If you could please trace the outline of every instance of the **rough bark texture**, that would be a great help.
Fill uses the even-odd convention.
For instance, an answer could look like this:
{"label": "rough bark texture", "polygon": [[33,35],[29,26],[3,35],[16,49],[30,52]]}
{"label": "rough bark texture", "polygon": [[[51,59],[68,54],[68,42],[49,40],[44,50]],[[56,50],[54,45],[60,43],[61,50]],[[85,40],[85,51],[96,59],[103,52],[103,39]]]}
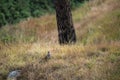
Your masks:
{"label": "rough bark texture", "polygon": [[54,2],[56,10],[56,15],[57,21],[58,31],[59,35],[58,33],[59,39],[59,43],[62,44],[75,43],[76,41],[76,36],[73,24],[71,10],[70,5],[70,1],[68,0],[54,0]]}

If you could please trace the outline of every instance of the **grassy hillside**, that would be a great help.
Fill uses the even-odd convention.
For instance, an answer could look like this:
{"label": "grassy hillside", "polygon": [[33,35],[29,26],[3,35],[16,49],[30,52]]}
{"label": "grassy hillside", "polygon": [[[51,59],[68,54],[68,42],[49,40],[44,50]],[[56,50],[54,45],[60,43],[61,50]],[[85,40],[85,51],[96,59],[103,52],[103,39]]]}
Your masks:
{"label": "grassy hillside", "polygon": [[[46,15],[39,18],[30,18],[26,21],[22,21],[18,24],[14,25],[8,25],[4,27],[0,30],[0,80],[6,80],[6,78],[9,72],[13,70],[20,69],[22,70],[22,74],[19,80],[120,80],[120,42],[120,8],[120,0],[92,0],[94,1],[87,2],[83,5],[77,9],[73,11],[73,18],[77,36],[77,43],[74,45],[65,45],[61,46],[58,44],[57,29],[55,17],[55,15]],[[44,61],[44,57],[48,51],[50,51],[52,56],[52,58],[48,61]]]}

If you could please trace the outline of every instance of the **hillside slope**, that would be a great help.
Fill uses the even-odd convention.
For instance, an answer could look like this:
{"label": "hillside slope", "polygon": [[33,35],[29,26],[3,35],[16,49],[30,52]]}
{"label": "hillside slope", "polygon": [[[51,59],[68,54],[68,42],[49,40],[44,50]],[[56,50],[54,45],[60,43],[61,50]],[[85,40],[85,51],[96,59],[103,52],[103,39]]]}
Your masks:
{"label": "hillside slope", "polygon": [[[48,15],[38,18],[31,19],[30,17],[27,21],[22,21],[18,24],[14,25],[8,25],[4,27],[0,30],[0,64],[0,80],[6,80],[8,73],[13,70],[20,69],[22,70],[22,74],[19,78],[19,80],[120,80],[120,76],[119,78],[120,72],[120,10],[120,0],[92,0],[94,1],[87,2],[79,8],[73,11],[73,18],[77,36],[77,43],[74,45],[64,45],[60,46],[58,43],[57,30],[55,15]],[[52,56],[50,60],[46,61],[44,61],[44,57],[48,51],[50,51]]]}

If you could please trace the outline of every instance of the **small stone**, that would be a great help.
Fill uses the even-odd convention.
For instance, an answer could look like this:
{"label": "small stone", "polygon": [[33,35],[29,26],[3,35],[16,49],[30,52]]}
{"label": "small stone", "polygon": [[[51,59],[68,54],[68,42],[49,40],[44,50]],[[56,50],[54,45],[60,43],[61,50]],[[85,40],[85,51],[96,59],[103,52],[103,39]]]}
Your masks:
{"label": "small stone", "polygon": [[11,71],[8,76],[8,80],[16,80],[18,76],[19,77],[21,74],[21,70],[14,70],[16,71]]}

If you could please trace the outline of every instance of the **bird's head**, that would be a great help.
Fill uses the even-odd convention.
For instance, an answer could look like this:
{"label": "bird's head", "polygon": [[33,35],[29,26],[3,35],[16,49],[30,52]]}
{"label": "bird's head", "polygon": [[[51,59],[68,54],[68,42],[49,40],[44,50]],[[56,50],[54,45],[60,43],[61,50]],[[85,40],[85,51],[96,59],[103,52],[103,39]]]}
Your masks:
{"label": "bird's head", "polygon": [[48,55],[50,55],[50,51],[48,51]]}

